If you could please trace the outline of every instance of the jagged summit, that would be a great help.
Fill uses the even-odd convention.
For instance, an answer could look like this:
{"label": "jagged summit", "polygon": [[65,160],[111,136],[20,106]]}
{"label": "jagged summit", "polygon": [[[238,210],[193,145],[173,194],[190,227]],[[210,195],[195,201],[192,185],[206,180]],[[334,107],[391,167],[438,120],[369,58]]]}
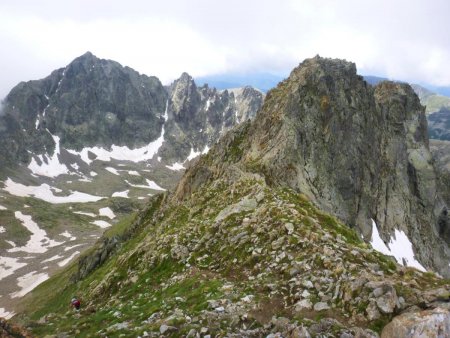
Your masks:
{"label": "jagged summit", "polygon": [[405,232],[413,244],[414,252],[423,265],[436,270],[445,275],[450,275],[448,246],[438,235],[438,218],[445,218],[445,204],[439,196],[436,175],[428,145],[424,109],[409,85],[385,81],[372,88],[357,74],[355,64],[346,61],[316,57],[306,60],[291,72],[290,77],[268,93],[257,119],[224,138],[208,157],[213,166],[201,163],[190,171],[178,189],[179,197],[193,190],[188,182],[211,179],[221,172],[229,172],[230,168],[222,163],[230,162],[245,171],[249,170],[262,175],[270,185],[290,187],[306,195],[322,209],[335,215],[351,227],[356,228],[366,241],[371,241],[374,220],[386,242],[392,239],[396,230]]}

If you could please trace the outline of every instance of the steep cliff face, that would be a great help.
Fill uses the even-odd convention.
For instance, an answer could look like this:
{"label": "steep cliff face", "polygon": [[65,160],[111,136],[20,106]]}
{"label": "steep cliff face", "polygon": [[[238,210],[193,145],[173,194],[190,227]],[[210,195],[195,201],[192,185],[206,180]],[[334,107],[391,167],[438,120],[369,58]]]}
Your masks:
{"label": "steep cliff face", "polygon": [[157,78],[142,75],[113,61],[98,59],[89,52],[71,62],[67,67],[55,71],[45,79],[18,84],[6,98],[1,124],[3,128],[0,138],[2,156],[12,162],[17,159],[27,162],[29,157],[28,152],[43,153],[47,150],[51,152],[54,146],[51,136],[47,131],[60,137],[62,147],[79,150],[86,146],[99,146],[108,147],[115,143],[134,147],[150,142],[159,136],[163,122],[162,115],[167,99],[167,93]]}
{"label": "steep cliff face", "polygon": [[[272,185],[289,187],[305,194],[322,209],[333,214],[350,226],[356,228],[367,242],[373,237],[373,219],[386,243],[394,239],[396,231],[403,231],[412,243],[416,257],[426,266],[448,276],[450,272],[448,265],[450,255],[447,244],[438,235],[438,219],[446,218],[445,205],[437,191],[437,179],[428,143],[426,121],[423,108],[413,90],[406,84],[383,82],[374,87],[370,86],[357,74],[355,64],[347,62],[316,57],[305,61],[291,73],[290,77],[268,93],[257,120],[221,141],[226,153],[218,151],[211,154],[217,169],[223,167],[220,163],[223,159],[243,165],[245,169],[263,173],[267,182]],[[191,174],[197,178],[201,172],[204,177],[213,177],[209,168]],[[191,189],[182,184],[178,192]]]}
{"label": "steep cliff face", "polygon": [[161,151],[161,156],[169,162],[174,162],[187,158],[190,154],[203,152],[211,146],[222,135],[231,128],[240,123],[254,117],[262,104],[263,96],[260,92],[250,87],[241,88],[230,91],[219,91],[206,85],[198,88],[190,74],[183,73],[181,77],[172,83],[168,89],[169,95],[168,107],[169,121],[167,125],[167,140]]}
{"label": "steep cliff face", "polygon": [[[115,61],[100,59],[88,52],[72,61],[67,67],[56,70],[45,79],[19,83],[6,98],[3,110],[0,116],[0,157],[8,164],[26,163],[30,161],[30,154],[52,154],[55,147],[53,135],[57,135],[63,148],[79,151],[86,147],[98,147],[109,149],[112,145],[125,146],[132,149],[146,145],[155,140],[161,135],[164,123],[166,130],[166,139],[160,155],[167,163],[182,162],[189,156],[193,158],[215,142],[219,136],[240,122],[255,116],[262,103],[263,95],[252,88],[238,89],[233,92],[219,91],[206,85],[197,87],[192,77],[185,73],[165,89],[158,79],[141,74],[128,67],[124,67]],[[168,113],[166,122],[163,114]]]}

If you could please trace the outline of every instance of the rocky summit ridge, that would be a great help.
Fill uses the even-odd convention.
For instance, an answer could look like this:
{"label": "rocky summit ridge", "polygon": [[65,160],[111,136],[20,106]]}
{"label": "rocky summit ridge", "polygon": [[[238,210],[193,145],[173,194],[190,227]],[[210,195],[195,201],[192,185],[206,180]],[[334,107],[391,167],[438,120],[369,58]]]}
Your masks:
{"label": "rocky summit ridge", "polygon": [[[450,335],[449,282],[431,271],[423,272],[408,266],[406,259],[400,264],[393,258],[380,253],[370,245],[377,228],[387,244],[391,229],[405,232],[422,266],[447,274],[443,261],[448,265],[447,244],[439,235],[437,220],[442,207],[426,136],[426,122],[423,109],[409,86],[387,82],[372,87],[356,74],[355,64],[316,57],[304,61],[284,82],[268,93],[262,108],[254,120],[245,122],[224,135],[211,149],[189,168],[174,191],[153,197],[147,207],[126,229],[120,243],[103,263],[87,274],[79,274],[108,247],[101,243],[75,265],[33,291],[25,300],[22,314],[14,319],[25,324],[35,335],[153,337],[165,336],[292,337],[412,337],[418,329],[427,336]],[[82,298],[85,305],[80,313],[67,311],[67,301],[74,293]]]}
{"label": "rocky summit ridge", "polygon": [[[448,241],[438,236],[443,228],[448,228],[447,207],[438,180],[428,141],[426,120],[423,107],[409,85],[384,81],[372,88],[357,73],[354,63],[317,58],[307,60],[291,72],[291,76],[276,88],[268,93],[258,118],[242,129],[240,136],[228,136],[212,155],[215,167],[223,167],[221,160],[225,158],[243,168],[263,174],[265,181],[272,185],[289,187],[303,193],[321,209],[331,213],[356,230],[368,243],[371,239],[375,222],[386,244],[394,237],[395,230],[405,232],[412,243],[415,255],[424,266],[446,276],[450,275]],[[201,170],[187,172],[188,177],[211,169],[207,166]],[[233,158],[220,151],[236,148]],[[235,147],[237,137],[240,141]]]}

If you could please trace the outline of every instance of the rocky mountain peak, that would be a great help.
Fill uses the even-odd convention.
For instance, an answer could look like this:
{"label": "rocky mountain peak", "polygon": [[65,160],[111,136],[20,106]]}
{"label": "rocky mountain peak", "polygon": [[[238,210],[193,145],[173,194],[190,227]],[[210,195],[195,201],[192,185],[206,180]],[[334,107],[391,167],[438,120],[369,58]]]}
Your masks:
{"label": "rocky mountain peak", "polygon": [[[383,82],[374,87],[369,85],[357,74],[355,64],[345,61],[316,57],[305,61],[292,71],[290,77],[268,93],[265,102],[256,119],[224,138],[218,148],[212,150],[208,160],[214,159],[213,166],[188,175],[189,181],[199,181],[198,174],[205,180],[217,176],[217,171],[232,172],[228,164],[225,169],[222,163],[233,163],[244,171],[252,171],[263,176],[271,186],[286,186],[304,194],[321,209],[331,213],[359,232],[367,242],[372,241],[375,226],[386,243],[393,241],[396,231],[404,231],[414,249],[414,254],[425,267],[434,269],[445,275],[450,275],[448,264],[450,255],[447,244],[437,234],[437,219],[442,218],[445,208],[437,190],[436,175],[428,145],[424,110],[410,85],[387,82]],[[182,194],[193,189],[182,183],[178,190]]]}

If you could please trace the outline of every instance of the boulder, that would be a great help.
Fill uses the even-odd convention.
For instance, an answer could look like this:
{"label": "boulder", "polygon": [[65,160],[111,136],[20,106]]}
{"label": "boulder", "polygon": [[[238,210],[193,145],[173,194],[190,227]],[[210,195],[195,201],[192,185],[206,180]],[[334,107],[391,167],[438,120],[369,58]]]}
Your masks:
{"label": "boulder", "polygon": [[402,314],[394,318],[382,331],[381,338],[412,338],[425,337],[429,338],[434,337],[450,337],[450,310],[439,307],[431,310],[424,310],[419,312],[407,313]]}

